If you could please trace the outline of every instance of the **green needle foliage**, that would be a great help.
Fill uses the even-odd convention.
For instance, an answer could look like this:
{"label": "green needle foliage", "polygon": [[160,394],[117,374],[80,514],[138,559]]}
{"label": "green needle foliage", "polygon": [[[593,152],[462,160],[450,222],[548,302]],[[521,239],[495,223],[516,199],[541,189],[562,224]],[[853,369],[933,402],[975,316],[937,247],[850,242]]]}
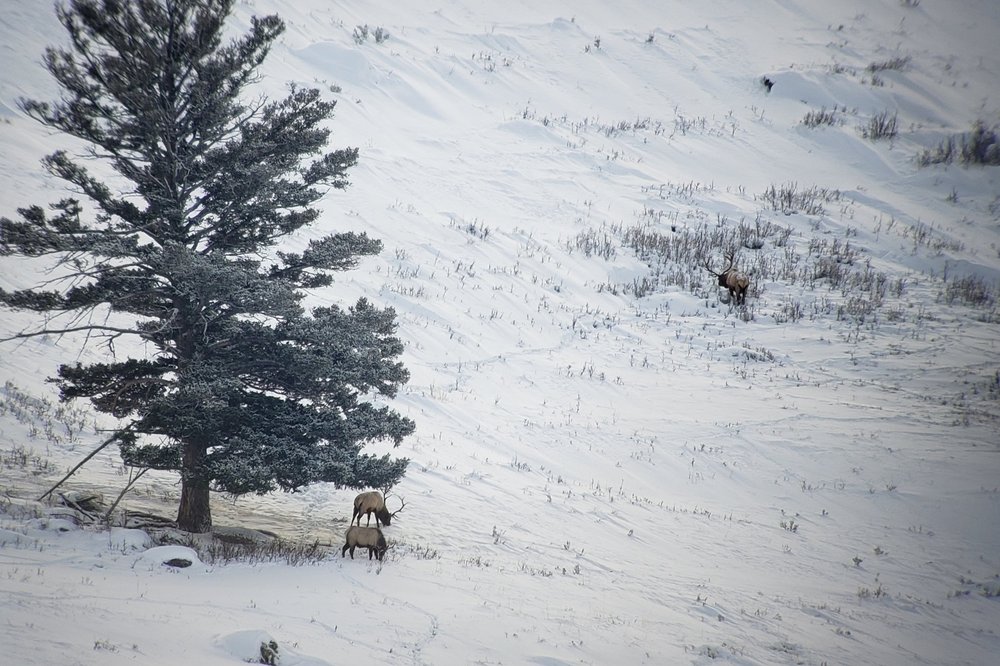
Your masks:
{"label": "green needle foliage", "polygon": [[46,126],[85,141],[87,159],[97,158],[117,172],[114,188],[92,175],[79,159],[61,150],[44,159],[44,167],[94,204],[94,214],[87,215],[77,199],[19,209],[19,220],[0,218],[0,256],[41,257],[62,279],[34,289],[0,292],[0,305],[46,314],[46,324],[15,337],[82,331],[111,345],[121,338],[134,337],[152,352],[144,357],[59,367],[57,381],[63,399],[89,398],[98,409],[121,419],[114,436],[127,465],[179,472],[183,483],[177,524],[193,533],[211,530],[209,492],[214,490],[237,494],[292,490],[318,481],[346,487],[390,487],[403,476],[408,460],[362,453],[364,445],[383,439],[398,443],[415,428],[411,420],[371,401],[394,396],[409,374],[398,360],[403,345],[395,336],[395,313],[360,299],[353,307],[302,308],[303,290],[330,286],[333,272],[355,268],[359,257],[379,253],[382,243],[363,234],[340,233],[313,240],[301,254],[278,251],[279,241],[317,220],[315,204],[327,191],[346,187],[346,171],[357,162],[357,149],[325,150],[334,103],[322,100],[317,90],[292,88],[285,99],[241,101],[273,43],[285,28],[278,16],[254,18],[248,33],[223,44],[223,26],[235,0],[72,0],[56,10],[70,37],[69,49],[48,48],[44,64],[63,90],[59,102],[21,101],[22,110]]}

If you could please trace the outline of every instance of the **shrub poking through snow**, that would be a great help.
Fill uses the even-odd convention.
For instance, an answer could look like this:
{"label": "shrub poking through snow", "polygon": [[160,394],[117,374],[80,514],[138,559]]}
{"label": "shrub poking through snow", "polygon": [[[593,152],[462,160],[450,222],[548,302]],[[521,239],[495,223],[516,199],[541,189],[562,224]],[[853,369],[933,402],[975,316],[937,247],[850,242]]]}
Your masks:
{"label": "shrub poking through snow", "polygon": [[888,110],[884,110],[873,115],[867,124],[862,125],[859,129],[862,137],[874,141],[895,138],[898,132],[898,118],[896,113]]}
{"label": "shrub poking through snow", "polygon": [[806,113],[802,120],[802,124],[810,128],[815,128],[823,125],[830,126],[838,124],[838,120],[835,109],[829,111],[824,107],[819,110],[812,110]]}
{"label": "shrub poking through snow", "polygon": [[995,166],[1000,164],[1000,140],[997,136],[995,129],[989,127],[981,120],[976,120],[970,132],[961,134],[956,137],[949,137],[945,139],[934,148],[925,150],[917,156],[917,162],[919,166],[929,166],[935,164],[949,164],[957,160],[963,164],[970,165],[974,164]]}
{"label": "shrub poking through snow", "polygon": [[911,60],[909,56],[898,56],[884,61],[872,62],[866,68],[868,72],[873,73],[881,71],[894,70],[902,70],[906,68]]}

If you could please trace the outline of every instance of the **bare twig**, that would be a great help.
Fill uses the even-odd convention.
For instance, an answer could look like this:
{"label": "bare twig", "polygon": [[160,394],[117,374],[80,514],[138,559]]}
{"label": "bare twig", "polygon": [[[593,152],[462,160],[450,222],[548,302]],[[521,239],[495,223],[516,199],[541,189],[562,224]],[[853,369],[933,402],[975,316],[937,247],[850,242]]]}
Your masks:
{"label": "bare twig", "polygon": [[94,450],[70,470],[70,471],[48,490],[37,499],[41,501],[48,497],[79,469],[102,450],[113,442],[117,441],[117,437],[111,437],[103,442]]}
{"label": "bare twig", "polygon": [[152,468],[145,467],[134,473],[134,468],[130,469],[130,478],[116,499],[109,508],[104,517],[105,521],[108,521],[113,512],[125,495],[138,481],[143,475]]}

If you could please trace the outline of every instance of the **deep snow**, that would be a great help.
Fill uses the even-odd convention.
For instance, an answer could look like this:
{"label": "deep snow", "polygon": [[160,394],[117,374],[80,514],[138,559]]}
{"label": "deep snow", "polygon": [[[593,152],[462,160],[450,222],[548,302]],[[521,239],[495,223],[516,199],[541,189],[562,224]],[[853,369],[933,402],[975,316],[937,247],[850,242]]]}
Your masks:
{"label": "deep snow", "polygon": [[[309,301],[350,303],[360,295],[396,308],[412,378],[393,405],[417,421],[418,431],[395,451],[413,460],[397,491],[407,506],[385,533],[394,545],[383,564],[338,556],[316,564],[205,563],[183,546],[156,546],[140,530],[82,528],[32,500],[99,442],[90,413],[82,432],[68,434],[50,409],[17,419],[12,389],[55,402],[47,377],[62,363],[101,355],[69,336],[0,343],[0,379],[13,384],[0,400],[0,483],[9,501],[0,517],[0,632],[5,664],[240,663],[273,638],[285,664],[616,664],[623,663],[988,664],[1000,653],[999,348],[996,301],[976,306],[943,300],[945,277],[976,276],[996,294],[1000,271],[1000,181],[996,167],[916,166],[915,155],[981,120],[1000,121],[1000,7],[995,2],[799,1],[694,3],[278,1],[239,2],[232,29],[244,28],[251,13],[280,13],[289,29],[265,65],[262,90],[278,97],[288,82],[320,87],[338,101],[333,145],[362,149],[349,190],[328,196],[318,233],[356,228],[384,240],[385,250]],[[17,97],[51,98],[58,93],[39,63],[41,51],[63,36],[47,3],[7,2],[0,16],[1,215],[66,194],[37,167],[43,154],[68,145],[16,111]],[[725,305],[706,270],[686,272],[688,283],[637,297],[626,289],[652,274],[617,232],[642,227],[670,237],[701,228],[735,227],[741,219],[791,230],[784,245],[773,236],[739,256],[755,274],[755,289],[744,312]],[[214,501],[216,524],[267,529],[291,538],[341,545],[354,492],[317,486],[298,494]],[[809,245],[837,242],[858,252],[848,271],[869,265],[900,285],[874,312],[860,312],[865,296],[774,273],[774,265],[816,266]],[[116,496],[127,480],[113,451],[90,462],[67,486]],[[775,211],[761,196],[770,186],[827,189],[823,214]],[[127,508],[172,514],[177,479],[152,475],[123,501]],[[43,266],[0,257],[0,285],[23,288],[44,279]],[[857,128],[886,108],[899,114],[899,134],[892,142],[864,140]],[[841,123],[812,129],[801,124],[806,112],[837,106]],[[0,338],[39,323],[23,313],[1,313]],[[351,36],[362,25],[389,31],[383,43]],[[897,56],[910,58],[902,69],[868,70]],[[160,564],[180,554],[195,560],[186,570]]]}

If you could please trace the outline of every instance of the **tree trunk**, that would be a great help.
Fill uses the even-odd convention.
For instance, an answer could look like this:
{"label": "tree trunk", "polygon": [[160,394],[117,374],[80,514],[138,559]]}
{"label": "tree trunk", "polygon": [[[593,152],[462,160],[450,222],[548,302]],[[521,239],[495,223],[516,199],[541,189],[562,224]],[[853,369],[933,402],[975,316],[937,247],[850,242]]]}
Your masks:
{"label": "tree trunk", "polygon": [[200,471],[202,461],[206,453],[205,448],[192,443],[184,443],[182,450],[181,479],[181,494],[177,519],[178,528],[185,531],[196,533],[210,532],[212,528],[209,489],[209,479],[203,477]]}

